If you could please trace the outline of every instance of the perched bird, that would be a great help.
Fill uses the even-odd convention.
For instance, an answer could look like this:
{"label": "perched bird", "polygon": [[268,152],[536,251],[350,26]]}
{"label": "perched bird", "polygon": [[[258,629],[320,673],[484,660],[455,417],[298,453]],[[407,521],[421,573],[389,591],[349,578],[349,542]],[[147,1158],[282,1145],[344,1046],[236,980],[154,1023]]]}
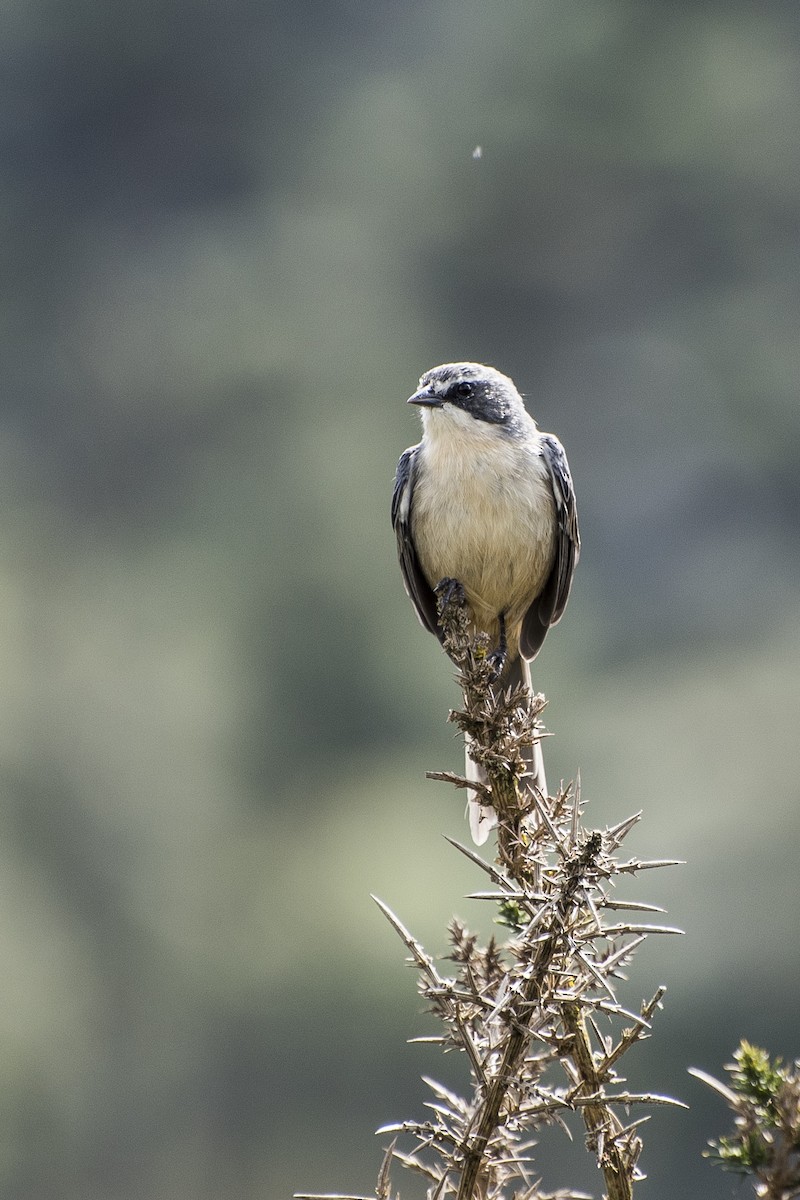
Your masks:
{"label": "perched bird", "polygon": [[[492,367],[464,362],[438,366],[424,374],[408,403],[420,406],[423,426],[423,440],[402,453],[397,469],[392,500],[392,516],[404,584],[422,625],[441,639],[434,590],[443,579],[456,580],[462,585],[475,630],[489,635],[499,667],[498,686],[531,685],[528,662],[536,656],[550,626],[561,618],[567,602],[580,547],[574,491],[564,449],[554,435],[539,432],[512,380]],[[471,832],[477,844],[483,844],[497,817],[471,792],[469,803]],[[532,747],[528,765],[531,785],[547,793],[543,761],[539,743]],[[467,744],[467,779],[480,780],[482,772],[470,757]]]}

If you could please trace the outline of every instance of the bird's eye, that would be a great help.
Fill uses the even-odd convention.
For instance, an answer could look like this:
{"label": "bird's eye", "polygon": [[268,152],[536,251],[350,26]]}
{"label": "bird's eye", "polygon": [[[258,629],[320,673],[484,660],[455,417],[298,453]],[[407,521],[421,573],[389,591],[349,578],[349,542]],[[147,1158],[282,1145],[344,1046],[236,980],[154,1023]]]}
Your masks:
{"label": "bird's eye", "polygon": [[469,398],[473,393],[473,383],[466,381],[462,381],[457,384],[455,391],[460,398]]}

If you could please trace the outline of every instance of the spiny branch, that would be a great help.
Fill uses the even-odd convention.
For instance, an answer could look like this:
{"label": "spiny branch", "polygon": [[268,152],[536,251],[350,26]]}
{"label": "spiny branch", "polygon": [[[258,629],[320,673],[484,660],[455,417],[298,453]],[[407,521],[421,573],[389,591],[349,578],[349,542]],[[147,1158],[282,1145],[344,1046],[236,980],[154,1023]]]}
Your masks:
{"label": "spiny branch", "polygon": [[[577,1200],[576,1192],[546,1193],[533,1173],[533,1136],[540,1128],[578,1114],[603,1174],[608,1200],[631,1200],[641,1148],[640,1120],[629,1121],[630,1107],[678,1103],[653,1091],[629,1092],[617,1072],[622,1057],[648,1035],[665,991],[663,987],[635,1013],[620,1005],[615,986],[649,934],[681,932],[650,921],[662,909],[647,903],[615,899],[613,892],[617,879],[674,862],[617,858],[619,848],[641,817],[639,812],[602,831],[582,827],[583,801],[580,785],[563,787],[552,797],[534,792],[524,774],[532,742],[544,735],[540,720],[545,698],[498,687],[486,637],[472,637],[469,614],[453,588],[444,593],[440,614],[446,650],[457,666],[464,705],[450,717],[471,739],[470,752],[484,768],[483,802],[493,806],[498,817],[496,862],[487,861],[477,850],[448,839],[483,875],[487,889],[472,894],[498,906],[498,924],[505,927],[506,939],[483,944],[456,919],[449,924],[449,970],[439,965],[382,900],[375,900],[405,945],[423,996],[441,1023],[441,1033],[425,1040],[464,1054],[471,1074],[468,1092],[463,1097],[431,1079],[426,1080],[432,1094],[425,1118],[381,1127],[397,1139],[386,1151],[376,1189],[377,1200],[391,1200],[390,1163],[395,1162],[425,1179],[428,1200]],[[445,771],[431,774],[461,789],[468,781]]]}

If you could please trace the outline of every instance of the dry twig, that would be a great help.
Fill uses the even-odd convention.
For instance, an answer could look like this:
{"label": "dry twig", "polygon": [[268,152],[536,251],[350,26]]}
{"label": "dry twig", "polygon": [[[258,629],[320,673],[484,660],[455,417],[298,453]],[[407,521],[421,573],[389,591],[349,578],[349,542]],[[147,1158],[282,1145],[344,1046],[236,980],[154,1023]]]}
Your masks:
{"label": "dry twig", "polygon": [[[582,829],[580,788],[564,787],[554,796],[533,795],[524,780],[525,748],[544,734],[539,720],[545,698],[496,688],[485,637],[471,638],[466,608],[452,595],[441,603],[440,617],[447,651],[457,666],[465,703],[450,717],[471,739],[471,752],[485,769],[488,799],[498,814],[498,862],[490,863],[472,848],[451,843],[489,878],[493,889],[477,895],[499,905],[499,920],[510,932],[503,945],[493,938],[484,946],[455,919],[448,930],[454,974],[447,975],[381,900],[376,901],[401,938],[419,975],[419,989],[444,1028],[434,1040],[445,1050],[460,1050],[468,1060],[472,1091],[463,1098],[432,1080],[428,1117],[382,1127],[409,1147],[392,1144],[383,1163],[376,1193],[378,1200],[391,1200],[389,1167],[392,1160],[426,1179],[428,1200],[568,1200],[575,1192],[545,1193],[532,1170],[533,1133],[546,1124],[563,1123],[568,1113],[580,1113],[610,1200],[629,1200],[638,1171],[640,1121],[628,1122],[627,1113],[634,1106],[678,1103],[664,1096],[623,1090],[617,1068],[621,1057],[648,1034],[665,989],[661,988],[636,1014],[625,1011],[616,998],[615,983],[648,933],[679,931],[623,918],[662,911],[654,906],[616,900],[611,891],[617,877],[674,862],[617,861],[616,851],[639,819],[639,813],[602,832]],[[463,787],[462,777],[436,772],[432,777]],[[602,1017],[615,1032],[603,1035],[596,1021]]]}

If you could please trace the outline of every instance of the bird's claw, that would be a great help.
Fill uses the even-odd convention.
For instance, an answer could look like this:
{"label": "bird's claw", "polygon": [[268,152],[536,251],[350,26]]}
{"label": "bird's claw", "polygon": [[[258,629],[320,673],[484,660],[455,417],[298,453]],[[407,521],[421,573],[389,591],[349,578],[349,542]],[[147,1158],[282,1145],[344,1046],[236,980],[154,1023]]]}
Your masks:
{"label": "bird's claw", "polygon": [[491,670],[493,684],[502,675],[506,665],[507,659],[507,651],[498,647],[487,656],[487,662]]}
{"label": "bird's claw", "polygon": [[499,639],[498,644],[495,648],[487,657],[487,661],[492,670],[493,674],[492,682],[495,682],[503,673],[507,664],[508,654],[507,640],[505,618],[505,614],[500,612],[499,619]]}
{"label": "bird's claw", "polygon": [[463,585],[456,578],[445,577],[435,586],[434,591],[441,610],[453,604],[459,607],[464,607],[466,600]]}

